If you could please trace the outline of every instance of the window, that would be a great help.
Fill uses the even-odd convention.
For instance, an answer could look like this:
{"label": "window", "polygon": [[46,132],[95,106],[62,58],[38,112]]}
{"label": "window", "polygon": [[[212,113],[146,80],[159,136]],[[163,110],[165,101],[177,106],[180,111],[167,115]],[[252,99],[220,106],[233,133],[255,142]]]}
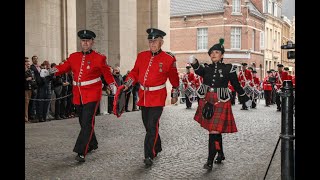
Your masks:
{"label": "window", "polygon": [[255,29],[253,29],[252,36],[252,51],[255,51],[255,31],[256,33]]}
{"label": "window", "polygon": [[269,28],[266,28],[266,34],[265,41],[266,39],[266,44],[265,48],[268,49],[269,45],[269,40],[268,42],[269,34]]}
{"label": "window", "polygon": [[275,9],[274,10],[275,4],[275,2],[272,2],[272,6],[271,9],[272,7],[271,14],[274,15]]}
{"label": "window", "polygon": [[231,48],[234,49],[240,49],[241,47],[241,28],[239,27],[232,27],[231,32]]}
{"label": "window", "polygon": [[277,50],[277,42],[278,44],[277,39],[278,41],[277,36],[277,31],[275,31],[275,34],[273,42],[273,49],[276,50]]}
{"label": "window", "polygon": [[266,7],[267,2],[266,1],[268,0],[263,0],[262,3],[263,9],[263,13],[266,13],[267,11],[267,5]]}
{"label": "window", "polygon": [[232,13],[240,13],[240,6],[241,8],[240,4],[240,0],[233,0],[232,3]]}
{"label": "window", "polygon": [[281,17],[282,12],[281,11],[281,6],[279,6],[277,7],[278,11],[277,14],[278,12],[278,17]]}
{"label": "window", "polygon": [[197,49],[200,50],[206,50],[208,45],[208,29],[206,28],[201,28],[197,29]]}
{"label": "window", "polygon": [[261,50],[264,49],[264,32],[260,32],[260,48]]}
{"label": "window", "polygon": [[277,7],[277,3],[274,3],[274,12],[273,12],[275,17],[278,17],[277,12],[278,12]]}
{"label": "window", "polygon": [[281,47],[280,42],[281,44],[281,39],[280,32],[278,32],[278,43],[277,48],[278,46],[278,51],[280,51]]}
{"label": "window", "polygon": [[272,5],[271,0],[268,0],[268,9],[267,9],[269,14],[272,14],[272,10],[271,12],[272,8],[271,9]]}
{"label": "window", "polygon": [[273,38],[272,29],[270,29],[269,34],[269,47],[267,48],[272,49],[273,45]]}

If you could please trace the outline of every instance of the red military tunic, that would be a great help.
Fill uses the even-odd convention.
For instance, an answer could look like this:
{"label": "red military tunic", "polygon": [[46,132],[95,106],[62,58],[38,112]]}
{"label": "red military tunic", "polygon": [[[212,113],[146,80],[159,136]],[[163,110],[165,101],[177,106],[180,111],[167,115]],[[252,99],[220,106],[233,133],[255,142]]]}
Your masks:
{"label": "red military tunic", "polygon": [[[179,78],[176,66],[176,61],[175,57],[171,54],[161,50],[153,55],[152,51],[144,51],[139,53],[136,60],[134,67],[130,72],[127,77],[125,81],[132,79],[134,84],[138,82],[144,87],[148,88],[152,87],[156,87],[165,84],[168,78],[174,89],[179,87]],[[148,91],[150,90],[142,90],[142,86],[138,92],[139,96],[139,100],[137,103],[138,106],[152,107],[161,106],[165,106],[165,102],[167,95],[167,91],[165,87],[158,90]]]}
{"label": "red military tunic", "polygon": [[195,82],[195,88],[198,89],[203,82],[203,78],[201,76],[197,75],[195,78],[194,84]]}
{"label": "red military tunic", "polygon": [[[57,76],[72,70],[73,74],[73,80],[76,82],[83,82],[99,78],[103,75],[105,80],[109,84],[115,83],[116,84],[114,79],[112,75],[110,67],[106,63],[106,56],[100,54],[93,50],[90,51],[92,52],[85,55],[81,52],[72,53],[64,64],[55,66],[59,70],[54,74]],[[80,99],[82,100],[82,104],[86,104],[90,102],[100,101],[102,94],[102,82],[101,80],[94,83],[86,85],[81,86],[73,85],[73,103],[80,106]]]}
{"label": "red military tunic", "polygon": [[184,85],[184,89],[186,89],[188,87],[188,83],[190,83],[191,87],[194,88],[195,88],[195,79],[196,81],[194,73],[191,72],[189,73],[184,74],[182,81]]}
{"label": "red military tunic", "polygon": [[279,71],[276,75],[276,83],[277,89],[281,89],[279,88],[281,87],[284,80],[290,80],[288,76],[288,72],[282,71],[280,73]]}
{"label": "red military tunic", "polygon": [[272,90],[272,86],[270,82],[269,81],[269,76],[266,76],[263,81],[263,90],[270,91]]}
{"label": "red military tunic", "polygon": [[260,86],[260,81],[258,77],[253,77],[253,83],[255,87],[257,87],[258,90]]}
{"label": "red military tunic", "polygon": [[246,83],[246,81],[250,83],[251,87],[253,85],[252,82],[252,74],[250,70],[246,69],[245,72],[241,71],[239,72],[238,79],[242,87],[244,87]]}

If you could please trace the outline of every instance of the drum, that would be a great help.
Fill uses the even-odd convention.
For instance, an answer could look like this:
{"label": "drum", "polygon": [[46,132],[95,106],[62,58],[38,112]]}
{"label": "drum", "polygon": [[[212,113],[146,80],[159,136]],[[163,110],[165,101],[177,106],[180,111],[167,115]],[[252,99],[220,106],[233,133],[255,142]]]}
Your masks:
{"label": "drum", "polygon": [[253,97],[254,99],[258,99],[260,97],[260,93],[261,93],[258,89],[254,88],[253,91]]}
{"label": "drum", "polygon": [[188,86],[185,90],[185,94],[188,98],[192,98],[194,94],[194,89],[190,86]]}
{"label": "drum", "polygon": [[248,96],[251,96],[252,95],[254,90],[253,87],[249,86],[251,85],[247,85],[243,88],[245,92]]}

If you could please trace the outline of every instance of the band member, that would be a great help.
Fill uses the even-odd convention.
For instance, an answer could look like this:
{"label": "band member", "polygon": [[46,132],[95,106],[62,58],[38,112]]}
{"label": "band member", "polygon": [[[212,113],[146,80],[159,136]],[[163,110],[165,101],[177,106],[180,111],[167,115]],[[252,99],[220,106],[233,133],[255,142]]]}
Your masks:
{"label": "band member", "polygon": [[289,74],[289,68],[288,67],[284,67],[283,70],[283,71],[287,73],[288,80],[291,80],[291,82],[293,78],[292,75]]}
{"label": "band member", "polygon": [[[249,98],[241,86],[237,78],[236,69],[238,67],[231,64],[225,64],[222,62],[224,53],[223,39],[220,39],[219,43],[214,45],[209,49],[208,54],[211,58],[212,64],[206,65],[200,65],[198,60],[193,55],[188,58],[196,74],[203,77],[203,82],[204,90],[203,96],[199,101],[199,105],[196,111],[194,118],[202,127],[209,131],[208,158],[204,166],[205,169],[212,169],[213,162],[220,164],[225,158],[222,145],[222,137],[221,133],[232,133],[237,132],[237,129],[231,107],[230,94],[228,88],[229,80],[241,99],[242,103],[248,102]],[[213,160],[218,152],[217,159]]]}
{"label": "band member", "polygon": [[[285,67],[281,64],[276,65],[278,66],[278,73],[276,75],[276,90],[279,92],[284,80],[289,80],[288,76],[288,72],[283,71],[283,67]],[[281,111],[281,98],[279,94],[280,93],[276,93],[276,97],[277,111]]]}
{"label": "band member", "polygon": [[272,73],[271,71],[267,71],[267,76],[264,78],[263,83],[263,88],[264,92],[265,102],[266,103],[265,106],[270,107],[271,101],[272,83],[271,85],[270,78],[272,78]]}
{"label": "band member", "polygon": [[[252,86],[252,74],[250,70],[248,69],[247,68],[247,63],[242,63],[242,70],[239,71],[238,79],[243,89],[244,88],[246,87],[244,86]],[[244,104],[242,104],[242,106],[241,110],[248,110],[248,107]]]}
{"label": "band member", "polygon": [[[253,81],[252,80],[253,84],[252,82],[253,86],[253,87],[257,92],[260,91],[260,80],[257,76],[257,71],[255,70],[252,71]],[[259,94],[253,93],[252,100],[252,104],[251,108],[254,108],[255,110],[257,103],[257,99],[259,98],[260,94],[259,92]]]}
{"label": "band member", "polygon": [[272,86],[271,97],[271,105],[274,105],[276,102],[276,90],[277,92],[276,85],[276,76],[277,72],[273,69],[268,70],[270,71],[271,75],[269,77],[269,82],[270,82]]}
{"label": "band member", "polygon": [[[185,96],[186,104],[186,109],[191,109],[192,104],[193,92],[195,89],[195,76],[193,72],[190,72],[191,65],[187,64],[186,69],[186,74],[184,74],[182,81],[183,81],[184,87]],[[189,97],[192,96],[191,98]]]}
{"label": "band member", "polygon": [[80,30],[77,35],[80,39],[80,43],[82,51],[73,53],[69,56],[68,60],[63,63],[65,64],[58,65],[51,69],[51,73],[55,73],[54,75],[58,76],[71,70],[73,73],[73,86],[72,90],[73,96],[73,103],[75,104],[79,118],[81,129],[79,134],[73,151],[77,153],[76,160],[80,162],[85,162],[85,158],[87,153],[98,148],[98,143],[94,132],[95,116],[102,94],[102,82],[100,76],[103,75],[105,80],[108,84],[114,94],[115,94],[117,87],[110,68],[107,66],[106,57],[92,49],[94,43],[95,33],[89,30]]}
{"label": "band member", "polygon": [[172,85],[171,96],[171,104],[175,104],[177,102],[179,94],[179,78],[176,66],[176,60],[172,53],[162,51],[161,48],[164,42],[163,37],[167,34],[161,30],[154,28],[147,29],[149,45],[150,50],[141,52],[137,56],[135,64],[125,81],[124,85],[126,90],[137,82],[140,82],[139,99],[137,105],[141,107],[142,119],[146,132],[144,144],[144,162],[147,167],[151,166],[153,164],[153,160],[162,149],[161,145],[161,141],[159,133],[159,122],[167,96],[166,83],[168,78]]}

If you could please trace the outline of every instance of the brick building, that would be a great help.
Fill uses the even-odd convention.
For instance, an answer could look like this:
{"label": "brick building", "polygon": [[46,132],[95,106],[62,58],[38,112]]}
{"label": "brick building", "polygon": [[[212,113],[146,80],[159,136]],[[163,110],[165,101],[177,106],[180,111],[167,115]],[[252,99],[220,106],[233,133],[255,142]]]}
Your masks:
{"label": "brick building", "polygon": [[171,4],[170,17],[171,17],[170,28],[171,37],[170,42],[172,52],[176,55],[178,70],[184,72],[186,61],[189,56],[193,54],[203,63],[211,63],[210,59],[207,53],[208,49],[214,44],[218,42],[220,38],[225,38],[225,49],[224,62],[234,64],[240,66],[244,61],[250,66],[257,70],[259,77],[262,77],[264,66],[264,54],[263,50],[264,40],[263,34],[264,30],[265,18],[261,12],[263,7],[261,0],[202,0],[198,1],[190,0],[171,0]]}

